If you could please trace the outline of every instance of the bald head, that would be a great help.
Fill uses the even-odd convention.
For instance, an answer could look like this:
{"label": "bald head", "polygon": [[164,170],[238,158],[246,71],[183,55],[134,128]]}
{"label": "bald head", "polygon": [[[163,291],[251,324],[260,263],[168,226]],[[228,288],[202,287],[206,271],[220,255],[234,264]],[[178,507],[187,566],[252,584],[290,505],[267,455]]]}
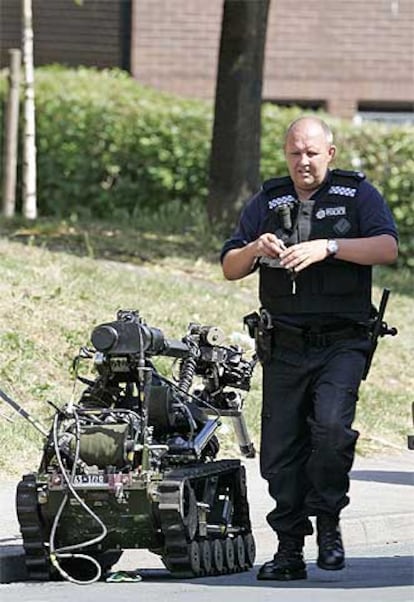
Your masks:
{"label": "bald head", "polygon": [[326,123],[326,122],[319,118],[315,116],[302,116],[291,122],[287,129],[285,137],[285,146],[289,135],[296,131],[301,131],[304,129],[309,130],[317,132],[318,130],[322,132],[326,139],[328,145],[333,145],[333,135],[332,131]]}

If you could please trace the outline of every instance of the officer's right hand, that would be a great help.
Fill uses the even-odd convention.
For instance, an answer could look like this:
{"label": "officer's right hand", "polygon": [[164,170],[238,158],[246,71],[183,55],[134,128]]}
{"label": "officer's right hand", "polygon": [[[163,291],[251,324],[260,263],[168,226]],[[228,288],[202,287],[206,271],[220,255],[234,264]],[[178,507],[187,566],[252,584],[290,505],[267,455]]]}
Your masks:
{"label": "officer's right hand", "polygon": [[278,258],[281,252],[287,248],[281,239],[277,238],[275,234],[271,233],[264,233],[256,240],[256,244],[255,257],[261,257],[265,256],[271,258]]}
{"label": "officer's right hand", "polygon": [[263,233],[260,237],[253,241],[242,247],[229,250],[224,256],[222,265],[224,277],[229,280],[234,280],[242,278],[249,274],[254,270],[257,260],[261,257],[267,257],[271,259],[276,259],[285,248],[284,242],[271,233]]}

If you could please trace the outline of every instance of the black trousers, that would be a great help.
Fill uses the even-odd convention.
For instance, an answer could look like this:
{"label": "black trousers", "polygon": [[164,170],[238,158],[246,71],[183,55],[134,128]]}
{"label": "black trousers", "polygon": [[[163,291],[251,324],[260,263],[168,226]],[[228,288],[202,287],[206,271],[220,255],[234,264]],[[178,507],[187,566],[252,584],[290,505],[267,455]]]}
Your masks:
{"label": "black trousers", "polygon": [[347,339],[322,348],[313,347],[297,350],[285,348],[274,343],[271,360],[263,366],[263,394],[261,447],[260,460],[262,476],[268,481],[270,495],[276,500],[276,507],[267,517],[269,524],[277,533],[300,537],[313,533],[312,525],[308,517],[324,513],[336,515],[348,504],[349,474],[353,462],[355,446],[359,433],[352,427],[368,346],[367,340]]}

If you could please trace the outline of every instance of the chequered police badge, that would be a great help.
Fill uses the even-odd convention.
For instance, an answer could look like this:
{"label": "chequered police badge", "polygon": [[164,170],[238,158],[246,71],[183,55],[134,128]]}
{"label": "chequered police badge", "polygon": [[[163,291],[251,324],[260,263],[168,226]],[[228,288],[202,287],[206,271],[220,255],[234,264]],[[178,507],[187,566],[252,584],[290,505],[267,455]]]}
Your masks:
{"label": "chequered police badge", "polygon": [[351,197],[355,197],[357,190],[356,188],[347,187],[343,186],[331,186],[328,191],[328,194],[332,194],[342,196]]}
{"label": "chequered police badge", "polygon": [[277,207],[284,205],[288,205],[297,202],[296,198],[292,195],[285,195],[283,196],[274,198],[269,201],[268,206],[271,210]]}

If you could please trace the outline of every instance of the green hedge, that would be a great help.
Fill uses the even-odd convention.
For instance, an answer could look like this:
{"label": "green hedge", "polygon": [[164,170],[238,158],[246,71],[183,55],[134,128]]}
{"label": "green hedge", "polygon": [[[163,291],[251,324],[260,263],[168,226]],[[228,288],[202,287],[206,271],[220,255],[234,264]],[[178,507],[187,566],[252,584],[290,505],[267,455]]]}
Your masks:
{"label": "green hedge", "polygon": [[[208,175],[208,159],[212,126],[212,104],[204,102],[185,100],[158,92],[139,85],[126,74],[117,70],[104,71],[82,68],[76,70],[56,66],[36,69],[36,105],[38,192],[39,211],[43,215],[65,216],[75,214],[100,218],[138,217],[142,208],[157,211],[160,206],[172,202],[204,204],[207,197]],[[393,212],[401,235],[401,263],[414,267],[414,239],[412,235],[414,220],[414,128],[366,124],[360,127],[324,116],[334,129],[338,152],[338,167],[363,169],[372,183],[382,191]],[[286,125],[300,113],[299,109],[283,109],[266,103],[263,108],[262,161],[261,168],[263,178],[285,173],[286,168],[281,147]],[[4,112],[6,81],[4,73],[0,78],[0,113]]]}
{"label": "green hedge", "polygon": [[38,202],[41,214],[63,216],[73,213],[108,218],[119,215],[134,215],[143,207],[156,207],[160,204],[178,199],[185,203],[194,198],[206,198],[206,167],[208,153],[211,117],[208,107],[199,102],[179,100],[140,86],[125,73],[120,71],[98,71],[91,69],[70,70],[55,66],[36,70],[36,112],[38,187]]}

